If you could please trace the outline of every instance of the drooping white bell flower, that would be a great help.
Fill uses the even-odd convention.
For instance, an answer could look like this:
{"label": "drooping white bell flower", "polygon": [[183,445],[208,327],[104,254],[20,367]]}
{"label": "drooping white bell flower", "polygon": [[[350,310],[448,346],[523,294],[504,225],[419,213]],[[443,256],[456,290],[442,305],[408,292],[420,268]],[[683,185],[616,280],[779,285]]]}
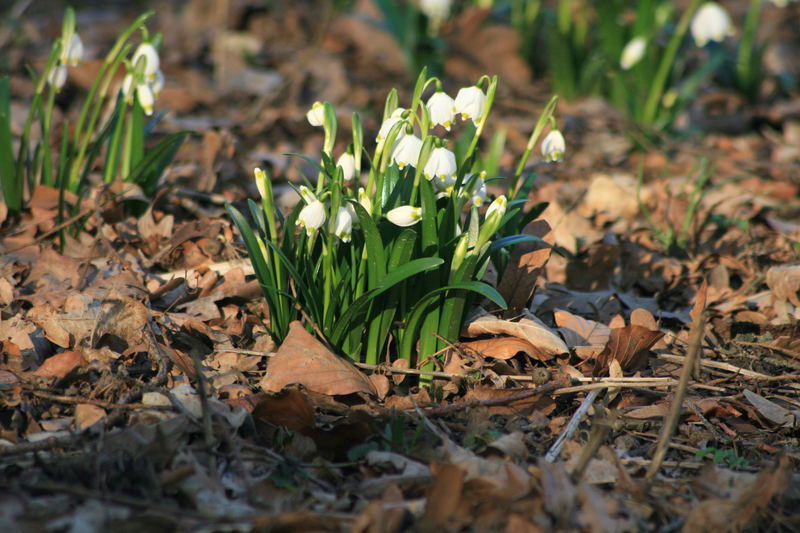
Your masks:
{"label": "drooping white bell flower", "polygon": [[352,237],[353,217],[347,207],[339,207],[337,214],[333,223],[334,229],[334,234],[344,242],[350,242]]}
{"label": "drooping white bell flower", "polygon": [[67,77],[67,66],[61,63],[57,63],[49,73],[47,79],[51,86],[58,91],[65,85]]}
{"label": "drooping white bell flower", "polygon": [[144,74],[147,81],[154,81],[156,74],[160,69],[160,61],[157,50],[155,48],[150,42],[144,42],[138,46],[131,60],[132,65],[135,67],[141,58],[144,58]]}
{"label": "drooping white bell flower", "polygon": [[440,182],[444,183],[451,179],[457,171],[456,159],[454,153],[446,148],[442,147],[437,147],[432,150],[429,158],[423,170],[423,174],[429,181],[435,178]]}
{"label": "drooping white bell flower", "polygon": [[307,119],[310,124],[315,127],[320,127],[324,125],[325,111],[323,103],[316,100],[306,114]]}
{"label": "drooping white bell flower", "polygon": [[455,103],[453,99],[443,91],[436,91],[429,99],[426,105],[431,121],[431,128],[437,125],[441,125],[449,132],[455,116],[456,110]]}
{"label": "drooping white bell flower", "polygon": [[557,130],[551,130],[541,143],[541,152],[544,160],[546,161],[553,162],[562,161],[566,150],[565,145],[565,140],[560,131],[556,129]]}
{"label": "drooping white bell flower", "polygon": [[403,206],[390,210],[386,215],[387,219],[394,224],[401,227],[406,227],[414,225],[421,220],[422,215],[422,211],[420,207],[415,207],[408,205]]}
{"label": "drooping white bell flower", "polygon": [[401,170],[408,166],[416,167],[418,160],[420,151],[423,143],[415,134],[406,134],[397,143],[392,153],[392,161],[396,163]]}
{"label": "drooping white bell flower", "polygon": [[478,86],[472,86],[460,89],[454,101],[456,113],[461,115],[463,120],[471,119],[476,124],[481,118],[484,111],[486,100],[486,95]]}
{"label": "drooping white bell flower", "polygon": [[452,0],[420,0],[419,5],[420,11],[428,17],[443,20],[449,16]]}
{"label": "drooping white bell flower", "polygon": [[643,57],[646,50],[647,42],[645,38],[640,36],[631,40],[623,49],[620,60],[620,65],[623,70],[629,70],[639,62]]}
{"label": "drooping white bell flower", "polygon": [[60,58],[61,65],[67,65],[76,66],[82,58],[83,56],[84,49],[82,41],[80,37],[77,33],[72,33],[69,37],[67,41],[63,43]]}
{"label": "drooping white bell flower", "polygon": [[121,89],[123,94],[124,100],[129,105],[133,104],[134,95],[147,116],[152,115],[155,100],[153,92],[149,84],[145,83],[135,84],[134,75],[129,72],[123,80]]}
{"label": "drooping white bell flower", "polygon": [[327,217],[324,206],[321,201],[315,199],[315,200],[303,207],[300,212],[295,224],[304,228],[307,236],[311,236],[322,227]]}
{"label": "drooping white bell flower", "polygon": [[727,36],[733,35],[734,31],[731,19],[726,10],[716,2],[707,2],[698,9],[691,22],[690,31],[698,47],[703,47],[710,41],[722,42]]}
{"label": "drooping white bell flower", "polygon": [[[379,143],[383,142],[388,136],[394,125],[402,119],[402,115],[407,109],[398,107],[392,113],[389,118],[383,121],[379,130],[379,132],[376,138],[376,142]],[[398,134],[398,138],[405,134],[402,129]]]}
{"label": "drooping white bell flower", "polygon": [[355,177],[355,158],[353,154],[348,152],[342,153],[337,162],[337,167],[341,168],[343,172],[343,178],[345,182],[351,182]]}
{"label": "drooping white bell flower", "polygon": [[[468,198],[471,204],[477,207],[481,207],[485,202],[487,195],[487,190],[485,182],[486,171],[481,171],[481,172],[473,185],[470,189],[465,188],[462,193],[462,197]],[[467,174],[464,178],[464,183],[468,184],[475,174]]]}

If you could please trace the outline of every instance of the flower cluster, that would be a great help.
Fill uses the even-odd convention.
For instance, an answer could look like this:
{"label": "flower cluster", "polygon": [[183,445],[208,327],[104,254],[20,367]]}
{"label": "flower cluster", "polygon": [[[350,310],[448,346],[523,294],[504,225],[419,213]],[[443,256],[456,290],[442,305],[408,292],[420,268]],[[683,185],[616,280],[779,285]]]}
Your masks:
{"label": "flower cluster", "polygon": [[146,41],[139,45],[129,62],[126,62],[128,72],[122,83],[122,92],[126,103],[132,105],[135,97],[147,116],[152,115],[155,101],[164,86],[164,77],[160,67],[160,60],[155,45]]}
{"label": "flower cluster", "polygon": [[84,51],[84,47],[81,39],[75,28],[74,12],[68,11],[64,21],[60,43],[60,51],[55,65],[50,71],[47,77],[48,82],[58,91],[65,85],[68,72],[67,70],[68,66],[77,66],[83,57]]}

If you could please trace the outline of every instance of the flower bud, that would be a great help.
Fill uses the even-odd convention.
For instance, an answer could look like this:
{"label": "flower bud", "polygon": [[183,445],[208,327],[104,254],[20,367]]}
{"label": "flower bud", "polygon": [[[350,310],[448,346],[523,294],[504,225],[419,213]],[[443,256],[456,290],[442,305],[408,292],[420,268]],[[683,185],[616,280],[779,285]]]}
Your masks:
{"label": "flower bud", "polygon": [[422,215],[422,211],[420,207],[415,207],[408,205],[404,206],[401,206],[391,210],[386,214],[387,219],[394,224],[401,227],[406,227],[414,225],[421,220]]}
{"label": "flower bud", "polygon": [[307,119],[310,124],[315,127],[320,127],[324,125],[325,113],[323,102],[315,101],[311,107],[306,114]]}
{"label": "flower bud", "polygon": [[647,42],[645,38],[640,36],[633,39],[626,45],[621,54],[620,65],[623,70],[628,70],[637,64],[642,58],[646,50]]}
{"label": "flower bud", "polygon": [[343,172],[343,179],[346,183],[352,181],[355,177],[355,158],[353,154],[348,152],[342,153],[337,162],[337,167],[341,168]]}

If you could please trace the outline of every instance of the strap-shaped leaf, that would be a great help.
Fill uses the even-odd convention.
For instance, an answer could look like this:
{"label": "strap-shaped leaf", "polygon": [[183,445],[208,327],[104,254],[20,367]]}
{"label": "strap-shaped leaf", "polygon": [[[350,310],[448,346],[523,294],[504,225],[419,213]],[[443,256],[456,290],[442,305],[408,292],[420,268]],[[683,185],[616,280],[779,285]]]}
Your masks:
{"label": "strap-shaped leaf", "polygon": [[337,344],[342,339],[344,334],[352,327],[351,323],[365,312],[369,303],[376,297],[403,281],[421,272],[435,268],[445,262],[440,258],[421,258],[409,262],[388,273],[378,284],[355,301],[339,320],[330,339],[333,344]]}
{"label": "strap-shaped leaf", "polygon": [[367,252],[368,282],[368,288],[373,289],[377,287],[386,274],[386,265],[385,252],[382,240],[376,224],[369,213],[357,202],[351,202],[358,216],[365,240]]}

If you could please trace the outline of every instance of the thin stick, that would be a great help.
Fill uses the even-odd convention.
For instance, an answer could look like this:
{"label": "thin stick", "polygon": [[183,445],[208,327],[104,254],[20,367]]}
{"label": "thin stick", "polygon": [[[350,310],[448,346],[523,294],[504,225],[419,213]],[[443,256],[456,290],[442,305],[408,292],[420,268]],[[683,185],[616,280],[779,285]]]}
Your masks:
{"label": "thin stick", "polygon": [[690,334],[689,351],[683,362],[683,370],[673,400],[671,409],[666,418],[655,454],[646,474],[646,481],[651,482],[658,471],[669,447],[670,442],[678,423],[684,397],[687,391],[692,372],[701,350],[705,318],[705,311],[701,310],[695,317]]}
{"label": "thin stick", "polygon": [[29,392],[38,397],[63,403],[76,404],[88,404],[108,409],[142,409],[165,410],[172,410],[171,406],[152,405],[148,405],[140,403],[120,404],[96,399],[80,397],[54,394],[39,390],[33,390]]}
{"label": "thin stick", "polygon": [[564,432],[558,438],[545,455],[545,460],[552,463],[557,459],[566,441],[571,438],[577,429],[583,417],[587,412],[599,394],[601,389],[597,388],[590,391],[585,398],[570,420]]}
{"label": "thin stick", "polygon": [[448,414],[472,407],[483,406],[494,406],[503,405],[531,397],[543,394],[549,394],[560,388],[565,387],[567,383],[560,381],[555,381],[533,389],[526,389],[506,396],[479,401],[461,402],[431,409],[424,413],[428,416],[436,416]]}
{"label": "thin stick", "polygon": [[[700,362],[700,366],[704,367],[717,369],[740,374],[745,377],[759,379],[768,379],[771,377],[764,374],[752,371],[726,363],[716,361],[702,360]],[[685,364],[686,357],[669,354],[658,354],[657,358],[668,361]]]}

